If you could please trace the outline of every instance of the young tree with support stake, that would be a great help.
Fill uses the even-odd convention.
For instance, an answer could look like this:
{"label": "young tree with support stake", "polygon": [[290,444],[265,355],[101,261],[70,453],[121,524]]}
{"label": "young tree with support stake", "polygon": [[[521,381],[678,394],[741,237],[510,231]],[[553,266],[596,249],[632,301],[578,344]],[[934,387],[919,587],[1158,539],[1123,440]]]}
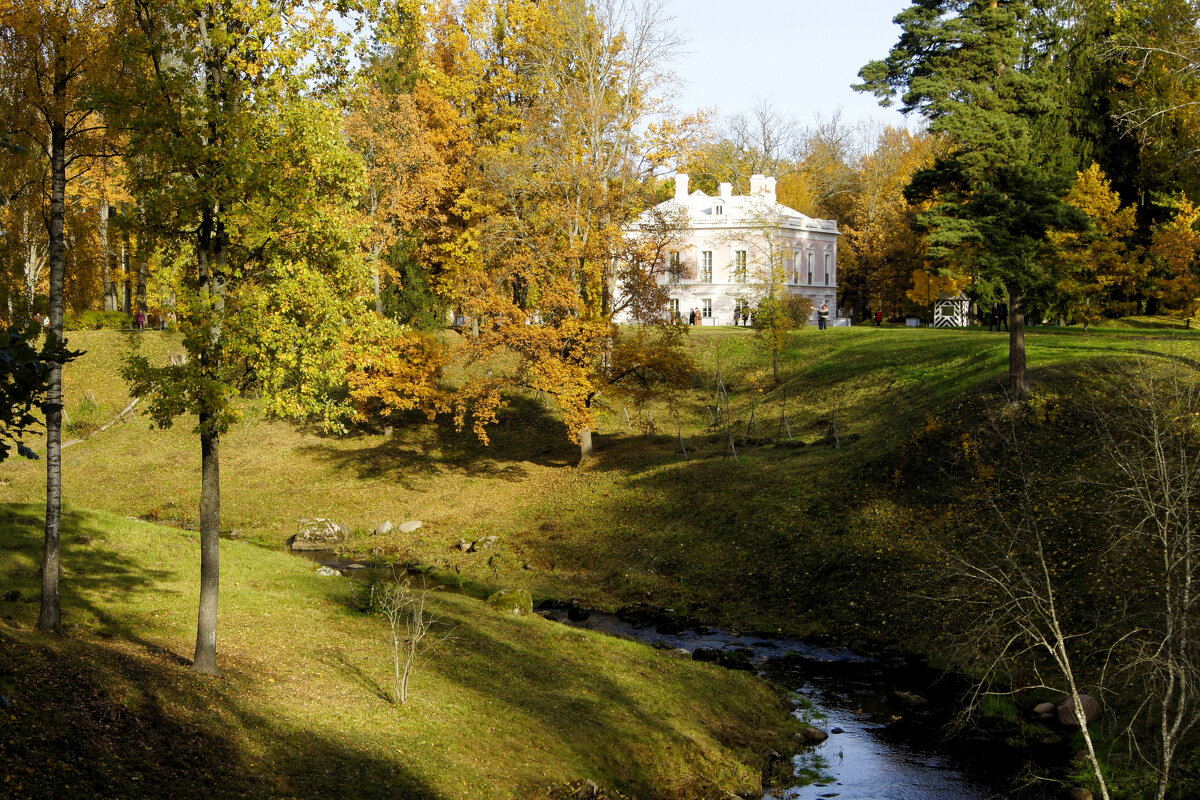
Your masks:
{"label": "young tree with support stake", "polygon": [[974,273],[983,282],[1003,288],[1010,300],[1010,389],[1015,400],[1028,398],[1024,336],[1026,295],[1055,282],[1046,254],[1048,230],[1085,227],[1080,211],[1061,202],[1074,176],[1065,146],[1068,139],[1052,75],[1042,60],[1037,26],[1029,24],[1030,4],[1021,0],[916,0],[895,18],[904,31],[887,57],[864,65],[856,90],[873,92],[886,107],[900,93],[903,113],[919,112],[929,119],[931,132],[948,136],[952,148],[930,167],[917,172],[905,192],[910,202],[927,201],[932,204],[917,220],[927,235],[930,256],[948,273]]}

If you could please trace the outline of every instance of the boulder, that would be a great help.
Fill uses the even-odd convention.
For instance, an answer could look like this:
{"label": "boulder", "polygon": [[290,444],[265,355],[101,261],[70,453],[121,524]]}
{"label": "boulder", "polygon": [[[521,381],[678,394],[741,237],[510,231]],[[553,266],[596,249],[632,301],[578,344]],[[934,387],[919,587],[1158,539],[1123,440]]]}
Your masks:
{"label": "boulder", "polygon": [[496,592],[487,598],[486,602],[489,607],[501,613],[519,616],[526,616],[532,614],[532,597],[526,589],[503,589]]}
{"label": "boulder", "polygon": [[310,520],[301,520],[298,532],[288,540],[289,547],[293,550],[329,550],[346,541],[350,534],[349,529],[345,526],[328,519],[319,518]]}
{"label": "boulder", "polygon": [[[1060,724],[1069,727],[1079,727],[1080,723],[1077,717],[1072,699],[1068,697],[1063,699],[1057,706],[1057,713]],[[1089,695],[1080,694],[1079,699],[1082,707],[1086,722],[1090,724],[1098,720],[1101,716],[1102,711],[1099,701]]]}
{"label": "boulder", "polygon": [[420,521],[408,521],[401,524],[398,528],[399,532],[404,533],[411,533],[422,527],[423,523]]}
{"label": "boulder", "polygon": [[462,538],[455,547],[462,552],[470,552],[472,545],[472,543]]}
{"label": "boulder", "polygon": [[820,744],[829,738],[829,734],[815,726],[807,725],[796,735],[796,738],[807,744]]}
{"label": "boulder", "polygon": [[1040,716],[1048,714],[1052,714],[1056,712],[1056,706],[1052,703],[1046,701],[1035,706],[1032,711],[1034,715]]}
{"label": "boulder", "polygon": [[836,735],[846,733],[843,729],[839,727],[835,727],[831,728],[830,733]]}
{"label": "boulder", "polygon": [[906,691],[898,690],[893,692],[898,700],[909,705],[916,706],[927,704],[928,700],[922,696]]}
{"label": "boulder", "polygon": [[341,574],[339,570],[326,566],[319,566],[316,572],[319,575],[328,577],[333,576],[340,576]]}
{"label": "boulder", "polygon": [[468,552],[477,552],[490,549],[493,547],[498,540],[498,537],[494,535],[489,535],[491,536],[484,537],[472,543],[468,549]]}
{"label": "boulder", "polygon": [[1090,790],[1080,787],[1073,787],[1068,792],[1066,796],[1071,800],[1093,800],[1093,795]]}
{"label": "boulder", "polygon": [[679,659],[691,659],[692,655],[689,651],[683,648],[670,648],[663,651],[669,657]]}
{"label": "boulder", "polygon": [[379,525],[374,531],[372,535],[381,536],[390,533],[394,527],[392,522],[388,520]]}

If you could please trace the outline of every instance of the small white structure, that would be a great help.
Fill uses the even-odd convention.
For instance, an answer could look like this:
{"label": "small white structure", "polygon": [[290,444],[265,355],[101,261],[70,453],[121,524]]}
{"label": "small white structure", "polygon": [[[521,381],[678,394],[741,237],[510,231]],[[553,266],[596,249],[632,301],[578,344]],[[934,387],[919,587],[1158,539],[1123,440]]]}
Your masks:
{"label": "small white structure", "polygon": [[830,325],[847,324],[835,315],[837,307],[837,251],[839,232],[835,220],[814,219],[777,202],[774,177],[752,175],[749,195],[733,195],[731,183],[722,183],[715,198],[699,190],[689,193],[689,175],[679,172],[675,177],[675,198],[657,207],[664,212],[685,212],[691,228],[681,249],[670,256],[677,269],[660,280],[670,286],[671,308],[686,322],[692,309],[700,309],[703,325],[733,325],[735,312],[753,307],[769,272],[782,269],[788,294],[810,297],[813,307],[813,321],[822,302],[830,308]]}
{"label": "small white structure", "polygon": [[956,295],[942,295],[934,302],[933,311],[933,324],[935,328],[967,328],[970,320],[969,311],[970,300],[964,294],[960,293]]}

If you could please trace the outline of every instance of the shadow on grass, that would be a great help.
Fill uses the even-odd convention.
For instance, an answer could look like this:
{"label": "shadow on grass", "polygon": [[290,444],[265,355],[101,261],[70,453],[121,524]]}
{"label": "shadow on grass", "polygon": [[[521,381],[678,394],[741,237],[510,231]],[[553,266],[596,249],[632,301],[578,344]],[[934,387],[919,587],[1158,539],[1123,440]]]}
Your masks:
{"label": "shadow on grass", "polygon": [[[6,798],[166,797],[177,798],[345,796],[436,800],[441,795],[395,763],[387,762],[305,730],[288,729],[239,705],[228,678],[219,680],[192,675],[165,658],[85,641],[45,639],[34,634],[7,631],[0,627],[0,672],[12,708],[0,711],[0,756]],[[247,747],[242,733],[267,746]]]}
{"label": "shadow on grass", "polygon": [[452,419],[444,415],[431,423],[421,414],[409,414],[396,427],[396,434],[389,438],[365,437],[352,447],[331,443],[306,446],[300,450],[316,460],[326,462],[361,479],[389,479],[411,489],[413,479],[455,472],[471,476],[498,478],[516,482],[526,477],[525,464],[553,467],[573,466],[578,459],[577,450],[570,444],[564,427],[551,408],[533,398],[518,396],[510,398],[498,415],[498,422],[486,428],[490,443],[484,445],[470,429],[456,430]]}
{"label": "shadow on grass", "polygon": [[[143,638],[138,617],[116,613],[126,595],[159,593],[178,576],[168,571],[146,568],[121,552],[121,542],[87,512],[65,512],[63,531],[65,575],[61,585],[68,637],[46,636],[28,629],[36,615],[42,526],[39,506],[0,507],[0,632],[0,720],[0,784],[4,798],[170,797],[175,798],[353,796],[438,799],[437,792],[393,761],[385,761],[318,734],[264,717],[242,700],[254,678],[237,665],[226,664],[224,678],[215,679],[188,672],[189,660]],[[100,638],[76,631],[71,620],[84,619]]]}

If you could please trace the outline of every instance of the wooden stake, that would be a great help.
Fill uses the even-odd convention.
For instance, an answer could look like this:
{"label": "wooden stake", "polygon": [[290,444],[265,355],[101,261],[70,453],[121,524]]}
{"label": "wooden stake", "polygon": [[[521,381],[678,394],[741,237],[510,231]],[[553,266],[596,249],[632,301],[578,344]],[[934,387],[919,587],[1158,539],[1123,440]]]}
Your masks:
{"label": "wooden stake", "polygon": [[736,448],[731,431],[727,431],[727,442],[725,451],[723,455],[723,459],[732,456],[735,461],[737,460]]}
{"label": "wooden stake", "polygon": [[749,436],[753,430],[755,438],[761,438],[761,430],[756,415],[756,411],[752,411],[751,417],[747,426],[747,435]]}
{"label": "wooden stake", "polygon": [[623,407],[623,418],[628,431],[632,433],[632,428],[631,419],[627,409],[627,407]]}
{"label": "wooden stake", "polygon": [[836,449],[840,449],[840,442],[835,419],[831,416],[826,438],[827,442],[832,442]]}
{"label": "wooden stake", "polygon": [[688,452],[680,430],[677,436],[677,443],[676,454],[682,454],[686,460],[688,456]]}
{"label": "wooden stake", "polygon": [[790,441],[794,438],[790,429],[790,423],[785,411],[782,413],[777,434],[777,438],[782,438],[783,433],[786,431],[787,437]]}

